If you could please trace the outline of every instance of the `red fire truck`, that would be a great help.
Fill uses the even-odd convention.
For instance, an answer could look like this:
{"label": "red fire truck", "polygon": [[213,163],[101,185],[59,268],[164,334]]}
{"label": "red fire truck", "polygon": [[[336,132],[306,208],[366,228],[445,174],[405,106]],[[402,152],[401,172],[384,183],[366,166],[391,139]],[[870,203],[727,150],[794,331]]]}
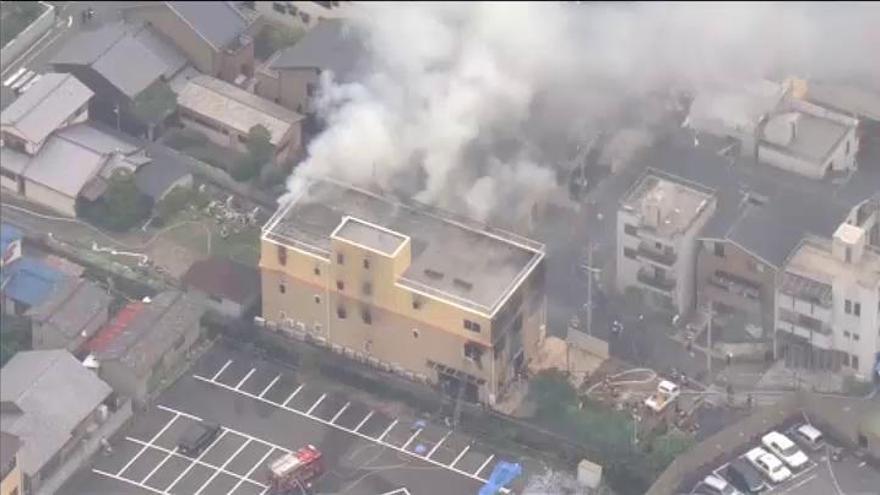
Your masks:
{"label": "red fire truck", "polygon": [[324,472],[321,452],[310,444],[294,452],[289,453],[269,463],[269,475],[270,485],[272,494],[305,493],[305,489],[309,489],[312,481]]}

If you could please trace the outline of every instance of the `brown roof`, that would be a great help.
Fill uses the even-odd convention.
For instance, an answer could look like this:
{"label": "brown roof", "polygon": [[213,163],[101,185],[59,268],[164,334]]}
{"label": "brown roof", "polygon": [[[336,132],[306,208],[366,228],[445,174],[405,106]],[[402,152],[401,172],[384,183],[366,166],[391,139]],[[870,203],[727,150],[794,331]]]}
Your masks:
{"label": "brown roof", "polygon": [[200,290],[210,295],[225,298],[242,304],[252,297],[259,294],[261,287],[259,271],[254,268],[234,262],[225,258],[211,257],[192,264],[182,280],[186,286]]}

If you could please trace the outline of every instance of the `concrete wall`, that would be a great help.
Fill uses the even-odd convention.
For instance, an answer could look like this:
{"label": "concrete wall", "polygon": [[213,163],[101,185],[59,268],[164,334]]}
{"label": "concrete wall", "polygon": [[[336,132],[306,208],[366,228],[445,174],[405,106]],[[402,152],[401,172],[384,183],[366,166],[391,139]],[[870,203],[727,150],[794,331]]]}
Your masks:
{"label": "concrete wall", "polygon": [[[232,128],[201,115],[189,109],[183,109],[179,112],[181,124],[186,128],[195,130],[203,134],[216,144],[223,147],[229,148],[241,153],[247,153],[247,133],[243,134]],[[299,150],[301,142],[301,121],[293,123],[276,146],[276,153],[273,159],[275,163],[281,163],[293,153]],[[207,126],[203,122],[210,122],[212,126]],[[197,122],[196,118],[202,120]]]}
{"label": "concrete wall", "polygon": [[285,69],[276,71],[258,71],[257,76],[257,83],[255,87],[255,93],[265,98],[273,101],[285,107],[300,113],[309,113],[314,110],[308,95],[309,84],[313,84],[316,91],[319,86],[319,75],[317,69]]}
{"label": "concrete wall", "polygon": [[55,7],[44,2],[39,2],[46,10],[33,22],[13,39],[0,49],[0,70],[4,70],[17,59],[51,29],[56,19],[55,11]]}
{"label": "concrete wall", "polygon": [[208,307],[219,314],[231,318],[241,318],[244,308],[238,303],[225,298],[221,299],[219,301],[209,296],[207,303]]}
{"label": "concrete wall", "polygon": [[[490,401],[506,386],[513,355],[520,345],[527,359],[535,355],[544,320],[544,296],[531,298],[528,291],[520,298],[520,306],[511,310],[509,322],[515,322],[517,315],[522,315],[522,329],[517,332],[505,328],[493,329],[493,322],[483,316],[439,300],[415,296],[420,303],[418,310],[413,306],[414,294],[394,283],[408,265],[409,253],[406,248],[397,258],[383,258],[376,254],[370,253],[370,270],[361,265],[366,253],[352,245],[334,242],[333,263],[292,249],[286,249],[286,262],[282,265],[279,259],[279,245],[263,240],[261,250],[263,318],[283,324],[287,317],[330,342],[402,367],[436,382],[437,374],[429,365],[428,360],[462,371],[487,382],[481,390],[481,399]],[[464,356],[464,345],[469,342],[479,344],[484,351],[479,365]],[[543,285],[530,278],[521,285],[524,291],[535,290]],[[480,323],[480,333],[464,329],[464,320]],[[492,347],[504,336],[505,350],[499,350],[496,360]],[[372,295],[362,294],[362,283],[369,280],[372,285]],[[363,310],[369,310],[372,323],[365,323]],[[336,263],[336,252],[344,255],[343,265]],[[337,281],[343,282],[343,290],[337,289]],[[537,268],[532,277],[540,277]]]}
{"label": "concrete wall", "polygon": [[701,243],[696,239],[703,227],[714,214],[716,206],[716,201],[713,197],[708,205],[699,215],[684,233],[678,238],[674,248],[678,255],[675,268],[675,277],[677,281],[677,297],[678,313],[684,317],[692,313],[696,304],[696,275],[697,255]]}
{"label": "concrete wall", "polygon": [[25,179],[25,190],[24,195],[30,199],[53,209],[62,214],[72,217],[76,217],[75,204],[76,199],[67,195],[51,189],[41,184]]}

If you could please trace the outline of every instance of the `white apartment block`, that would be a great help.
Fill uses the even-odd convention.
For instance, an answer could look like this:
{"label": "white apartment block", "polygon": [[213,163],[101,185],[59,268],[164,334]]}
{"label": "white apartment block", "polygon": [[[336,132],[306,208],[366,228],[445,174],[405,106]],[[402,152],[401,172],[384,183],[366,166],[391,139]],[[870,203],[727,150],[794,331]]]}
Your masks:
{"label": "white apartment block", "polygon": [[777,353],[782,353],[792,365],[819,369],[838,370],[851,374],[858,380],[870,380],[880,349],[880,250],[868,244],[865,229],[844,222],[836,231],[832,240],[811,238],[804,240],[787,262],[777,285],[776,332]]}
{"label": "white apartment block", "polygon": [[695,283],[696,257],[698,248],[697,235],[716,210],[716,197],[714,192],[704,187],[664,177],[649,170],[624,197],[617,216],[617,290],[621,292],[631,287],[642,290],[647,303],[655,307],[666,309],[684,316],[693,310],[695,302]]}

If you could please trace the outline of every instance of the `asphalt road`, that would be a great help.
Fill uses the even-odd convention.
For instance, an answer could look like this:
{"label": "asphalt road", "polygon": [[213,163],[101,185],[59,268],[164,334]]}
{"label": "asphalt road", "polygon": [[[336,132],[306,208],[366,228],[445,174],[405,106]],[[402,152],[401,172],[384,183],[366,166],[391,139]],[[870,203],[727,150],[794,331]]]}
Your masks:
{"label": "asphalt road", "polygon": [[[232,493],[236,495],[262,493],[267,483],[265,464],[286,452],[311,443],[323,453],[326,472],[315,484],[315,493],[342,493],[354,495],[378,495],[406,489],[409,494],[476,494],[498,461],[512,459],[440,424],[415,425],[413,418],[401,416],[398,411],[372,406],[332,389],[301,382],[299,375],[291,370],[233,350],[215,347],[196,363],[192,370],[159,397],[157,405],[138,415],[132,425],[112,441],[113,453],[96,455],[93,466],[78,473],[59,493],[77,495],[171,493],[177,495]],[[223,425],[225,433],[194,462],[174,452],[178,435],[198,417]],[[521,489],[527,477],[525,473],[510,488]]]}

